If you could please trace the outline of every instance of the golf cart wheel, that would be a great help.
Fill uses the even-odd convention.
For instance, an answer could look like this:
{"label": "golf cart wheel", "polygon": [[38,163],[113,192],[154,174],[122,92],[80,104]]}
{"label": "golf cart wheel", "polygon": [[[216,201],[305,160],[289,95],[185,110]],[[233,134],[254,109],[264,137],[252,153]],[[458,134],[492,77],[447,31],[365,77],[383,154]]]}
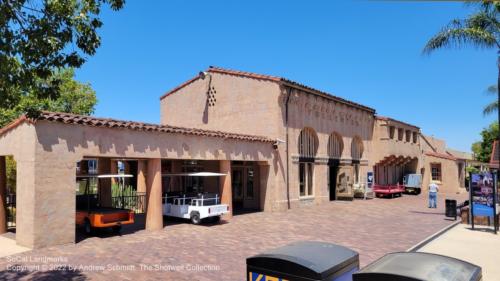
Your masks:
{"label": "golf cart wheel", "polygon": [[219,223],[221,219],[221,216],[216,216],[212,218],[212,222],[215,223]]}
{"label": "golf cart wheel", "polygon": [[120,225],[115,225],[117,226],[113,226],[112,229],[114,233],[120,233],[122,228],[122,226]]}
{"label": "golf cart wheel", "polygon": [[190,218],[192,223],[196,225],[201,223],[201,221],[200,214],[198,212],[195,212],[191,213],[191,218]]}
{"label": "golf cart wheel", "polygon": [[85,219],[84,226],[84,230],[85,234],[89,235],[92,234],[92,229],[93,231],[90,221],[91,220]]}

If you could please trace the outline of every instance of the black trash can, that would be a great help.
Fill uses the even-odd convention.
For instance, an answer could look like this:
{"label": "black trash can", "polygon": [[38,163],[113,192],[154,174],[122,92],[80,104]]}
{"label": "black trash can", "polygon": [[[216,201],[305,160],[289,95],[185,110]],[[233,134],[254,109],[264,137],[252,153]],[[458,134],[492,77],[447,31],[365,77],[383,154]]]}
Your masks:
{"label": "black trash can", "polygon": [[329,243],[308,241],[302,241],[268,251],[252,257],[247,258],[247,281],[264,280],[275,280],[280,281],[284,280],[303,281],[323,280],[334,281],[352,281],[352,274],[359,269],[359,253],[345,247]]}
{"label": "black trash can", "polygon": [[477,281],[482,280],[482,272],[481,267],[475,265],[464,261],[449,257],[434,254],[415,252],[406,252],[402,253],[394,253],[388,254],[357,272],[353,274],[353,281],[448,281]]}
{"label": "black trash can", "polygon": [[448,217],[454,218],[456,221],[457,217],[457,200],[447,199],[445,201],[445,216]]}

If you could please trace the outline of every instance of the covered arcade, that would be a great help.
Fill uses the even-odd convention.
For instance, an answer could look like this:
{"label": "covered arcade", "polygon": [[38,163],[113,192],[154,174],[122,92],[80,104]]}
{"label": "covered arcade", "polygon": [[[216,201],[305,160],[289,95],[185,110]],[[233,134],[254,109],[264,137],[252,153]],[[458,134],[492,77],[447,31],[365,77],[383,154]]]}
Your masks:
{"label": "covered arcade", "polygon": [[[42,112],[37,118],[30,118],[23,116],[0,130],[0,179],[5,177],[5,156],[13,156],[17,164],[17,191],[16,240],[19,245],[35,248],[75,242],[75,202],[76,190],[75,186],[77,169],[83,159],[97,159],[100,172],[107,173],[113,172],[111,163],[117,159],[124,161],[130,160],[136,163],[137,177],[137,188],[145,189],[146,217],[146,230],[158,230],[163,228],[162,209],[162,173],[175,171],[192,162],[210,166],[211,171],[226,174],[224,178],[218,182],[218,190],[224,203],[232,207],[233,197],[231,179],[231,163],[249,163],[256,169],[257,181],[260,191],[258,205],[261,210],[267,209],[272,199],[271,192],[265,193],[274,180],[276,169],[270,169],[276,156],[272,139],[256,136],[142,123],[99,118],[62,113]],[[5,180],[0,180],[0,193],[5,193]],[[5,223],[5,218],[1,217],[0,223]],[[6,194],[0,194],[0,198],[4,198]]]}

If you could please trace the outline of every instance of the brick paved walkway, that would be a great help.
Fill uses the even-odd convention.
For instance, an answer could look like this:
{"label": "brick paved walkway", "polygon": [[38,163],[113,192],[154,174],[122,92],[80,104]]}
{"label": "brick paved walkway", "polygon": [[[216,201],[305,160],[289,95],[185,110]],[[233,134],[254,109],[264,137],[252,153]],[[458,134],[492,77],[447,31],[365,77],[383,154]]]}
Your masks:
{"label": "brick paved walkway", "polygon": [[[85,239],[77,244],[47,248],[0,259],[0,280],[18,279],[57,280],[65,279],[84,280],[222,280],[245,280],[245,258],[261,251],[290,243],[299,240],[312,240],[330,242],[349,247],[359,252],[362,267],[389,252],[403,251],[453,222],[444,218],[443,211],[444,196],[440,197],[438,209],[427,209],[425,195],[389,199],[358,200],[351,202],[333,202],[317,206],[276,213],[256,213],[236,216],[229,223],[207,226],[196,226],[186,223],[168,222],[164,230],[155,232],[139,231],[129,235],[92,237]],[[70,265],[78,270],[30,272],[17,272],[5,269],[13,265],[28,266],[26,265],[51,266],[58,263]],[[62,261],[32,262],[35,257],[54,258],[62,258]],[[162,271],[155,268],[141,268],[140,264],[155,266],[163,265]],[[203,270],[196,270],[198,266],[208,266]],[[88,268],[77,268],[83,264]],[[458,196],[450,194],[449,198]],[[105,270],[97,266],[105,266]]]}

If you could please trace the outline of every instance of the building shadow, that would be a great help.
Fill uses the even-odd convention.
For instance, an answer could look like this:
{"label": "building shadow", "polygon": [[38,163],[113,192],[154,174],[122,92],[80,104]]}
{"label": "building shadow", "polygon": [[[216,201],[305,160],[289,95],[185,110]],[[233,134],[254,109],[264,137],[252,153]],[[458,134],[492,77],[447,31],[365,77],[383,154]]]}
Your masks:
{"label": "building shadow", "polygon": [[145,214],[135,214],[134,219],[134,223],[127,225],[123,225],[121,231],[118,233],[114,232],[111,228],[95,229],[93,230],[92,234],[88,235],[89,234],[84,233],[83,228],[76,228],[75,235],[75,243],[81,242],[89,238],[97,237],[98,238],[108,238],[112,237],[130,235],[145,229]]}
{"label": "building shadow", "polygon": [[471,231],[475,231],[487,233],[495,234],[495,232],[493,226],[489,226],[475,225],[474,229],[469,225],[466,229]]}
{"label": "building shadow", "polygon": [[408,212],[413,213],[419,214],[434,215],[438,215],[443,216],[445,215],[444,212],[432,212],[428,211],[430,212],[422,211],[412,211],[414,210]]}
{"label": "building shadow", "polygon": [[206,227],[210,227],[219,225],[223,225],[228,223],[226,220],[222,219],[219,221],[212,221],[207,219],[203,219],[201,223],[197,225],[193,225],[190,221],[189,219],[185,219],[174,217],[164,217],[164,224],[168,229],[168,226],[183,224],[190,224],[194,227],[200,227],[198,226]]}
{"label": "building shadow", "polygon": [[234,209],[233,212],[233,216],[239,216],[244,215],[258,213],[262,211],[258,209],[245,208],[241,208],[239,209]]}

